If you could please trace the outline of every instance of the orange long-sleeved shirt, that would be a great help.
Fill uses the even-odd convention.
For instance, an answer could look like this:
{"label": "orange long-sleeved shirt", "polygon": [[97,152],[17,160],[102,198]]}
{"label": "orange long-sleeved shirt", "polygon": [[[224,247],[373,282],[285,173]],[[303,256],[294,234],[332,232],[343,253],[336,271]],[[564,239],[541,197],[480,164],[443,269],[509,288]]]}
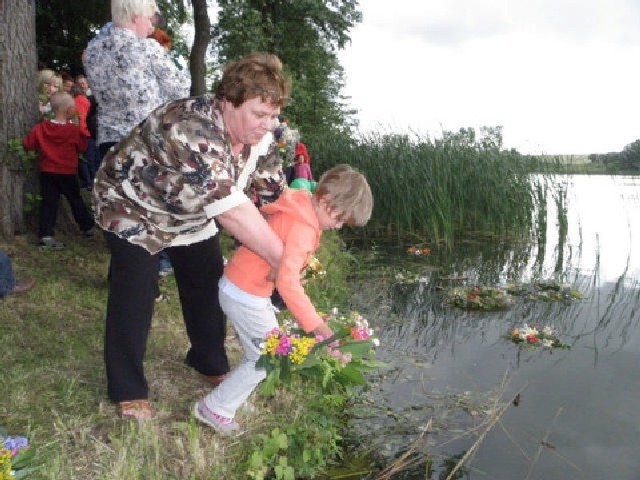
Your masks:
{"label": "orange long-sleeved shirt", "polygon": [[[286,189],[276,201],[261,208],[262,212],[266,214],[268,223],[285,245],[275,281],[275,285],[291,313],[301,327],[307,332],[312,331],[323,322],[301,284],[301,273],[311,256],[318,248],[322,232],[311,199],[311,193],[305,190]],[[246,247],[240,246],[225,268],[225,276],[236,286],[253,295],[267,297],[273,293],[274,282],[266,279],[272,269],[266,261]]]}

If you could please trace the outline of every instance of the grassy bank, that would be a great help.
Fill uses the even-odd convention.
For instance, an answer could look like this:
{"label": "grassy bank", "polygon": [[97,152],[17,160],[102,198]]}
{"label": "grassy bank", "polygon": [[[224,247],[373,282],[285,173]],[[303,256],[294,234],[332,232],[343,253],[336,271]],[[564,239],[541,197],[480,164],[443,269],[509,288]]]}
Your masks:
{"label": "grassy bank", "polygon": [[[207,393],[208,387],[197,374],[182,363],[188,347],[173,276],[162,279],[161,288],[169,297],[169,302],[157,303],[145,363],[152,400],[159,411],[158,419],[141,425],[116,418],[114,406],[107,400],[102,352],[104,313],[107,291],[106,279],[108,254],[100,236],[87,241],[76,235],[59,235],[68,248],[58,251],[39,250],[32,235],[1,242],[1,247],[11,255],[17,276],[37,278],[37,285],[24,296],[10,296],[0,301],[0,338],[3,358],[0,383],[3,387],[3,400],[0,404],[0,425],[12,435],[26,435],[37,450],[37,461],[44,467],[31,478],[54,479],[146,479],[225,479],[260,478],[260,472],[273,472],[275,464],[285,462],[310,478],[323,470],[340,454],[341,416],[346,406],[333,398],[334,404],[319,405],[308,392],[283,391],[270,398],[254,395],[251,399],[251,408],[242,410],[237,420],[247,428],[247,434],[235,439],[223,438],[193,419],[191,409],[195,399]],[[311,281],[309,290],[319,308],[327,309],[342,302],[346,297],[345,273],[348,269],[349,256],[343,252],[337,235],[326,235],[319,256],[327,271],[327,277]],[[234,336],[229,334],[227,346],[233,364],[239,358],[240,348]]]}

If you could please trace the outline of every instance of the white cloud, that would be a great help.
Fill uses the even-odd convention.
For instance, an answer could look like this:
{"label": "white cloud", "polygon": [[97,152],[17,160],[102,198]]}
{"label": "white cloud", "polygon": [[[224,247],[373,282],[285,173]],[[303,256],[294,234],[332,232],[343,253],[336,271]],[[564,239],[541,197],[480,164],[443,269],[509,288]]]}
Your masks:
{"label": "white cloud", "polygon": [[432,0],[428,2],[400,0],[390,3],[368,0],[361,3],[364,20],[352,33],[352,46],[340,56],[347,75],[346,94],[352,97],[352,106],[359,110],[362,129],[404,130],[408,128],[437,136],[443,127],[449,131],[468,126],[503,125],[506,145],[528,153],[587,153],[619,150],[640,136],[635,113],[640,107],[637,86],[640,82],[640,6],[623,0],[581,2],[541,0],[528,2],[487,0]]}

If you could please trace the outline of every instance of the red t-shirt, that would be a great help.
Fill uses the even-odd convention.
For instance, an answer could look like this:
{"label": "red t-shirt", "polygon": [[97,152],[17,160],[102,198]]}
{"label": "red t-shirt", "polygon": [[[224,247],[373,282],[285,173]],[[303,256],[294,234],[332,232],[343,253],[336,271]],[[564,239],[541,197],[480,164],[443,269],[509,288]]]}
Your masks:
{"label": "red t-shirt", "polygon": [[91,105],[89,99],[84,95],[77,95],[74,99],[76,110],[78,114],[79,118],[79,126],[82,134],[88,137],[91,135],[86,122],[88,113],[90,109]]}
{"label": "red t-shirt", "polygon": [[76,174],[78,165],[78,155],[87,149],[87,139],[81,132],[78,126],[69,122],[62,124],[48,119],[35,125],[24,139],[23,144],[26,150],[36,150],[40,151],[39,168],[41,172],[61,174]]}

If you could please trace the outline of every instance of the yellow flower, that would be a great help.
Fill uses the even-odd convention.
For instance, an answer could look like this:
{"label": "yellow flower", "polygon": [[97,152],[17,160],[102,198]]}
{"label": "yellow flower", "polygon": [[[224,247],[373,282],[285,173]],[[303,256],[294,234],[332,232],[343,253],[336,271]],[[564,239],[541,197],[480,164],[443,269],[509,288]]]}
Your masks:
{"label": "yellow flower", "polygon": [[290,353],[289,357],[292,363],[302,364],[310,352],[313,347],[315,343],[315,339],[310,337],[301,337],[297,338],[295,337],[291,339],[291,341],[294,348],[292,353]]}
{"label": "yellow flower", "polygon": [[279,344],[280,340],[279,335],[273,335],[268,337],[264,343],[264,346],[260,354],[268,354],[272,356],[275,356],[275,351]]}
{"label": "yellow flower", "polygon": [[0,451],[0,480],[11,480],[14,478],[11,474],[12,467],[11,462],[11,453],[8,449],[2,448]]}

